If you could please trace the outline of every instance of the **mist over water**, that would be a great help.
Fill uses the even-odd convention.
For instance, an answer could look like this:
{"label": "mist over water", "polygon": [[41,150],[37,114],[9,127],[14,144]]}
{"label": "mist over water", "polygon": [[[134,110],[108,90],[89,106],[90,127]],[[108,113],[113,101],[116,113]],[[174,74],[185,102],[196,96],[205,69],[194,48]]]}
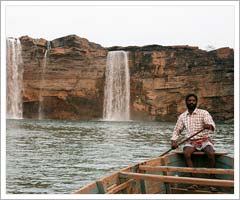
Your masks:
{"label": "mist over water", "polygon": [[[141,121],[121,122],[91,121],[71,121],[49,120],[7,120],[6,145],[7,154],[6,159],[6,173],[7,193],[12,194],[68,194],[84,186],[89,183],[119,170],[123,168],[158,156],[170,148],[170,140],[175,123],[159,122],[146,122]],[[214,135],[215,146],[217,151],[227,152],[234,157],[234,128],[233,124],[217,124],[217,131]]]}

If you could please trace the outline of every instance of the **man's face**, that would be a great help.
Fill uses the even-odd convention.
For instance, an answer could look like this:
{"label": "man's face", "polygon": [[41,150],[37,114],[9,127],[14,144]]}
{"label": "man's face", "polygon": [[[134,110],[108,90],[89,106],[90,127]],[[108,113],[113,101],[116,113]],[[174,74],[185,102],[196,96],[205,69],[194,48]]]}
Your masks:
{"label": "man's face", "polygon": [[187,108],[190,110],[194,110],[196,108],[197,104],[197,102],[194,96],[190,96],[187,101],[186,104],[187,104]]}

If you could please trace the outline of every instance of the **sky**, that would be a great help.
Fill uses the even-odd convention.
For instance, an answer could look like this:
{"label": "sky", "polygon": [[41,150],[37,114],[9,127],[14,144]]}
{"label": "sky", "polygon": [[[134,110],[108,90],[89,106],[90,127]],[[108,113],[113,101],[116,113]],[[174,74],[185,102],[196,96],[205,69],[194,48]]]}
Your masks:
{"label": "sky", "polygon": [[152,3],[148,5],[109,5],[102,5],[98,4],[92,6],[80,5],[12,5],[6,6],[5,29],[7,37],[19,37],[27,35],[33,38],[42,38],[51,40],[68,35],[74,34],[87,39],[92,42],[98,43],[104,47],[117,46],[133,46],[131,45],[141,46],[155,44],[167,46],[174,45],[184,45],[197,46],[202,49],[207,49],[210,45],[214,48],[229,47],[234,48],[234,6],[222,5],[181,5],[179,2],[178,5],[156,5],[156,3]]}

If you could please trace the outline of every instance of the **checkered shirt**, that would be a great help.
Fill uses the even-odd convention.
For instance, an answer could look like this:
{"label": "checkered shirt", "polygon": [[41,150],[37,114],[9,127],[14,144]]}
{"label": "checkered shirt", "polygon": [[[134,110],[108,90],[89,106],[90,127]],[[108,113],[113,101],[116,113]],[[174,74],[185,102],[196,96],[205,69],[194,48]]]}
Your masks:
{"label": "checkered shirt", "polygon": [[[189,113],[188,110],[181,114],[178,119],[172,135],[171,140],[177,140],[179,136],[184,129],[186,129],[187,132],[185,136],[187,138],[194,134],[202,129],[204,124],[209,124],[213,126],[215,131],[215,124],[211,116],[208,111],[196,108],[192,114]],[[204,130],[192,138],[190,139],[198,139],[207,138],[211,137],[208,135],[213,131],[206,129]]]}

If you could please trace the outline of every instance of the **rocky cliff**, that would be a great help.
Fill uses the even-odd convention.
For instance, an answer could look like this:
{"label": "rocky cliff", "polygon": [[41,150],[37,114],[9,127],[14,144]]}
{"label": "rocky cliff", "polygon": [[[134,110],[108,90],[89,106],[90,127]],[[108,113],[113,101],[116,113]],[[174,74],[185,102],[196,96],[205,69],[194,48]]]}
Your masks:
{"label": "rocky cliff", "polygon": [[[24,91],[23,89],[24,104],[23,113],[24,117],[38,118],[41,95],[43,104],[42,106],[42,110],[44,118],[63,119],[87,119],[100,118],[102,114],[103,96],[104,74],[106,62],[107,50],[97,44],[88,41],[75,35],[72,35],[56,39],[50,42],[49,49],[47,49],[48,43],[45,39],[33,39],[26,36],[20,38],[22,46],[22,54],[24,65]],[[46,63],[45,70],[44,67],[44,58]]]}
{"label": "rocky cliff", "polygon": [[[178,115],[185,110],[185,104],[184,99],[186,94],[194,92],[199,96],[199,107],[206,109],[212,114],[215,120],[226,120],[233,119],[234,107],[234,54],[233,49],[227,48],[222,48],[209,52],[202,50],[197,47],[185,46],[168,46],[152,45],[140,47],[135,46],[125,47],[117,47],[106,48],[74,35],[68,36],[56,39],[50,42],[50,49],[47,41],[43,39],[33,39],[27,36],[20,37],[24,67],[24,88],[23,92],[24,102],[24,117],[33,118],[37,118],[39,111],[39,103],[41,98],[43,105],[44,118],[65,119],[98,119],[102,117],[106,61],[108,51],[121,50],[128,51],[131,82],[130,81],[131,92],[131,119],[143,119],[175,121]],[[44,69],[44,62],[47,63]]]}

